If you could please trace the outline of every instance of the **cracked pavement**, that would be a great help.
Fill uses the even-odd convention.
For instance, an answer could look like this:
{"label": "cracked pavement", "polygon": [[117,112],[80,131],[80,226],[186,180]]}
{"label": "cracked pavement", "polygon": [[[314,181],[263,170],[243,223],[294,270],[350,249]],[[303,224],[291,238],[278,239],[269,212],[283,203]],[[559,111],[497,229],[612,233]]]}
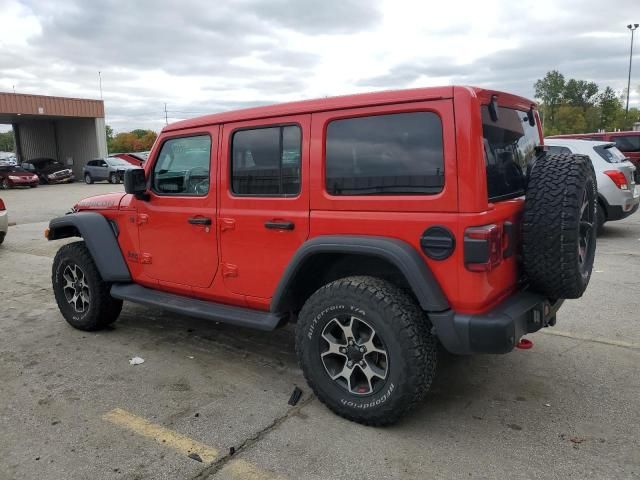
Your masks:
{"label": "cracked pavement", "polygon": [[[57,310],[50,285],[51,261],[61,242],[47,242],[41,235],[49,218],[65,212],[79,198],[114,190],[120,186],[72,184],[2,192],[13,225],[0,249],[2,306],[0,321],[0,479],[320,479],[381,478],[640,479],[640,283],[640,214],[608,225],[599,241],[595,270],[586,296],[564,304],[555,329],[531,335],[535,348],[502,356],[483,355],[461,358],[442,356],[438,377],[427,399],[398,425],[388,428],[363,427],[335,416],[310,394],[295,360],[293,325],[271,333],[256,332],[129,304],[112,328],[96,333],[79,332],[66,324]],[[217,453],[210,463],[193,460],[178,449],[191,439]],[[129,428],[106,421],[104,415],[118,408],[141,420],[142,427]],[[295,385],[305,392],[297,407],[290,407],[287,402]],[[143,365],[128,365],[134,355],[145,358]]]}

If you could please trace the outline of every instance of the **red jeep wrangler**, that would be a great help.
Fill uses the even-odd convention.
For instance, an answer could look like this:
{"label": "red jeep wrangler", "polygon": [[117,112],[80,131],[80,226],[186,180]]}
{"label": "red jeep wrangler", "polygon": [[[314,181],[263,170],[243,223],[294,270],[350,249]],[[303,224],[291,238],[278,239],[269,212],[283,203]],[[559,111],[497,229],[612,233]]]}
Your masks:
{"label": "red jeep wrangler", "polygon": [[216,114],[165,126],[143,168],[126,171],[125,191],[83,199],[70,214],[50,221],[48,240],[79,236],[83,241],[62,246],[54,260],[52,280],[56,300],[65,319],[76,328],[92,331],[116,321],[124,300],[162,307],[172,312],[269,331],[289,322],[297,322],[297,352],[302,369],[316,396],[340,416],[373,426],[392,423],[424,397],[436,373],[437,342],[454,354],[509,353],[524,335],[554,324],[563,299],[581,297],[591,276],[596,240],[594,227],[596,190],[592,166],[586,157],[545,153],[536,106],[530,101],[510,94],[474,88],[450,86],[329,98]]}

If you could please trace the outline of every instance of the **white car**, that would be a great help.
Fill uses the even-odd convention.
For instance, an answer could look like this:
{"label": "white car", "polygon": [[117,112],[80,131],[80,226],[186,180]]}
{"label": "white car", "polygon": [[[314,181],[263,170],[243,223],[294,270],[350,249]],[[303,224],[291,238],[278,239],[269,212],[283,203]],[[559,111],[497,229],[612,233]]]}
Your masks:
{"label": "white car", "polygon": [[2,244],[8,231],[8,217],[6,208],[4,202],[0,197],[0,244]]}
{"label": "white car", "polygon": [[640,201],[640,186],[636,185],[639,175],[635,167],[612,142],[595,141],[572,139],[548,138],[543,141],[549,153],[566,153],[586,155],[590,158],[596,174],[598,193],[597,213],[598,231],[601,230],[603,224],[608,221],[619,220],[627,217],[637,211]]}

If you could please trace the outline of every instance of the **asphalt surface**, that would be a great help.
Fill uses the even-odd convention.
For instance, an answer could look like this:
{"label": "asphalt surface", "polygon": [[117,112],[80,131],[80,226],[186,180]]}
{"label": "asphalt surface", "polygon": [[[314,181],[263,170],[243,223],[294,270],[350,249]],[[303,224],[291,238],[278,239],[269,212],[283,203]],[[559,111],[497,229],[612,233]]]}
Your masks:
{"label": "asphalt surface", "polygon": [[[557,327],[529,336],[535,343],[533,349],[501,356],[445,357],[440,362],[438,379],[424,403],[395,427],[366,428],[336,417],[308,392],[294,355],[294,329],[290,327],[268,334],[183,317],[129,304],[110,330],[90,334],[72,329],[59,314],[50,286],[51,262],[60,242],[47,243],[42,234],[48,219],[66,211],[84,196],[122,189],[118,184],[75,184],[0,192],[15,223],[0,250],[0,332],[0,479],[348,479],[355,478],[532,479],[640,479],[640,253],[640,215],[607,225],[599,240],[595,269],[589,289],[583,299],[567,302],[560,312]],[[295,408],[286,404],[296,384],[305,392]],[[128,361],[135,356],[143,357],[144,364],[133,366]]]}

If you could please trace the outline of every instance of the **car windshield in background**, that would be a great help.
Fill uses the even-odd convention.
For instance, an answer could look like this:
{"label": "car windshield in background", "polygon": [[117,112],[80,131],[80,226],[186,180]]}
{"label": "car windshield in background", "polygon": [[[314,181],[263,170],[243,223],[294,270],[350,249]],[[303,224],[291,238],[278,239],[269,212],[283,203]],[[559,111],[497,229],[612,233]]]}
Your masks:
{"label": "car windshield in background", "polygon": [[15,166],[0,166],[0,172],[10,172],[25,173],[29,173],[28,171],[21,167]]}
{"label": "car windshield in background", "polygon": [[619,163],[624,161],[627,159],[623,153],[614,145],[595,146],[594,149],[604,160],[610,163]]}
{"label": "car windshield in background", "polygon": [[490,116],[488,106],[483,106],[482,111],[484,146],[486,165],[488,196],[490,200],[496,200],[516,197],[524,194],[525,178],[527,166],[534,158],[536,154],[536,148],[541,142],[537,125],[531,126],[526,112],[504,107],[498,107],[498,120],[494,122]]}

